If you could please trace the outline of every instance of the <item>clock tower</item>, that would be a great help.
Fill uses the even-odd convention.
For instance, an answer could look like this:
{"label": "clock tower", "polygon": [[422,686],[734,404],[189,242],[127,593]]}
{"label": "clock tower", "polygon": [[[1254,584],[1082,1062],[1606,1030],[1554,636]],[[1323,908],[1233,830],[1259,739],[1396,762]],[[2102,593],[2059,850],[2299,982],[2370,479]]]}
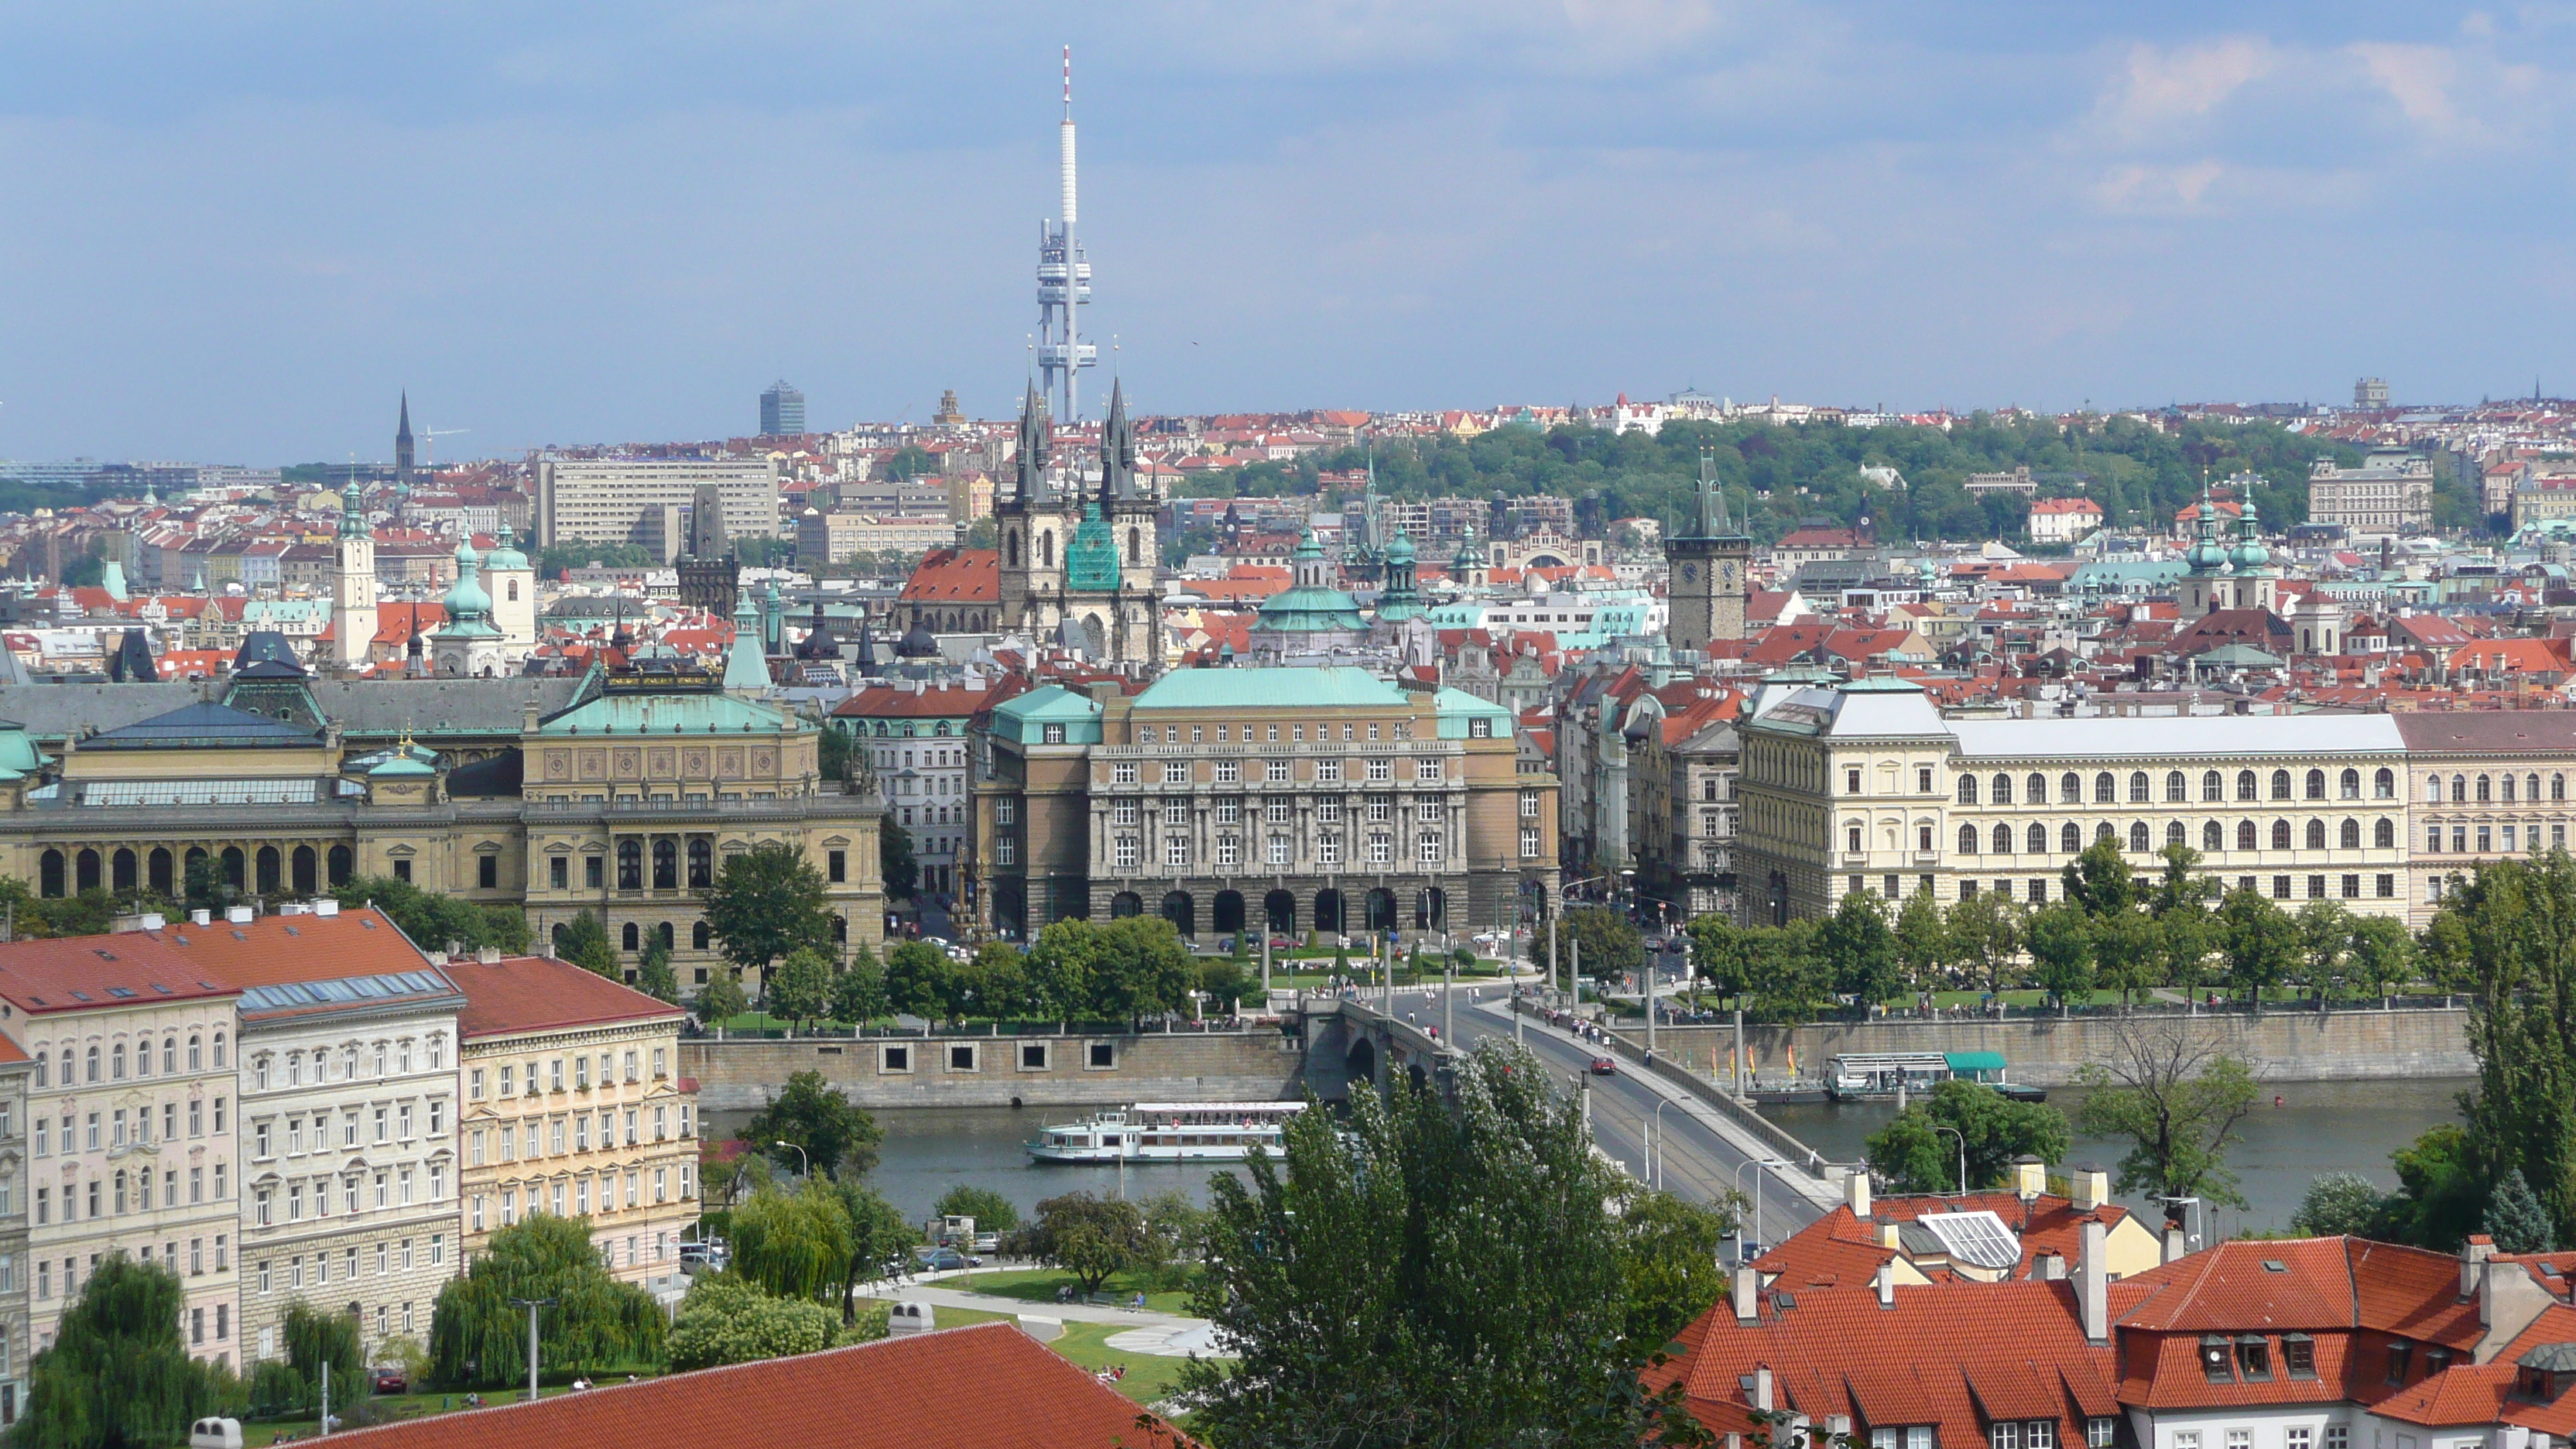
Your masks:
{"label": "clock tower", "polygon": [[1716,479],[1713,453],[1702,452],[1695,525],[1689,533],[1666,540],[1665,550],[1668,564],[1669,642],[1678,649],[1703,650],[1713,640],[1740,640],[1745,636],[1746,570],[1753,542],[1730,524],[1722,483]]}

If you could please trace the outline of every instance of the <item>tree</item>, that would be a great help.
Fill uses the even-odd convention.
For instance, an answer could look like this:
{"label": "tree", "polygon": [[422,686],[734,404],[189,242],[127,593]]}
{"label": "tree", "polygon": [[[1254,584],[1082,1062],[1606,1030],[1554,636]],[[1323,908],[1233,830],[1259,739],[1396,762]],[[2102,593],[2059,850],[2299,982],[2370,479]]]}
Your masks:
{"label": "tree", "polygon": [[2112,1027],[2106,1060],[2085,1063],[2077,1078],[2089,1090],[2077,1120],[2088,1136],[2128,1140],[2133,1145],[2119,1163],[2115,1189],[2161,1198],[2197,1197],[2214,1204],[2245,1206],[2225,1156],[2256,1099],[2256,1083],[2244,1062],[2222,1050],[2221,1037],[2206,1018],[2123,1019]]}
{"label": "tree", "polygon": [[1898,963],[1915,989],[1926,993],[1940,989],[1945,983],[1943,973],[1951,960],[1950,942],[1942,911],[1928,887],[1921,887],[1904,902],[1893,930]]}
{"label": "tree", "polygon": [[851,1256],[850,1223],[832,1187],[818,1178],[809,1178],[798,1192],[788,1193],[773,1187],[762,1187],[732,1211],[730,1222],[734,1272],[763,1291],[779,1297],[828,1303],[841,1291]]}
{"label": "tree", "polygon": [[1868,1139],[1864,1151],[1872,1169],[1900,1192],[1950,1192],[1963,1190],[1957,1179],[1959,1149],[1964,1138],[1969,1189],[2005,1183],[2014,1160],[2028,1154],[2051,1162],[2063,1160],[2071,1145],[2071,1135],[2065,1113],[2045,1104],[2009,1100],[1987,1085],[1956,1077],[1940,1083]]}
{"label": "tree", "polygon": [[2086,916],[2096,918],[2127,913],[2142,905],[2144,892],[2118,843],[2108,836],[2097,838],[2061,872],[2064,898]]}
{"label": "tree", "polygon": [[811,1353],[833,1346],[843,1325],[829,1309],[807,1298],[774,1296],[753,1283],[731,1274],[702,1275],[689,1288],[666,1338],[670,1369],[677,1372]]}
{"label": "tree", "polygon": [[1718,1262],[1723,1243],[1741,1230],[1743,1202],[1729,1189],[1716,1203],[1704,1206],[1670,1193],[1639,1188],[1626,1197],[1619,1214],[1621,1274],[1628,1303],[1622,1336],[1625,1359],[1637,1363],[1660,1351],[1726,1291],[1728,1277]]}
{"label": "tree", "polygon": [[1754,927],[1742,937],[1750,1015],[1761,1022],[1796,1023],[1812,1019],[1818,1007],[1829,1000],[1832,984],[1816,945],[1821,923],[1811,920],[1796,920],[1783,927]]}
{"label": "tree", "polygon": [[1186,1284],[1190,1265],[1201,1255],[1209,1215],[1179,1189],[1169,1189],[1146,1200],[1142,1207],[1143,1231],[1135,1266],[1142,1271],[1155,1291],[1171,1291]]}
{"label": "tree", "polygon": [[2478,1088],[2466,1101],[2469,1176],[2494,1183],[2515,1170],[2537,1196],[2559,1241],[2576,1240],[2576,1102],[2576,1017],[2566,1004],[2576,997],[2576,860],[2555,850],[2539,860],[2491,862],[2449,893],[2428,934],[2428,957],[2475,973],[2475,1008],[2470,1015],[2469,1040],[2479,1068]]}
{"label": "tree", "polygon": [[391,875],[354,877],[330,891],[345,908],[371,904],[391,919],[423,950],[444,950],[456,945],[470,951],[493,947],[507,954],[525,954],[531,940],[524,911],[514,906],[481,906],[457,896],[427,891]]}
{"label": "tree", "polygon": [[938,948],[917,940],[903,940],[889,949],[884,970],[886,990],[894,1009],[932,1021],[952,1019],[952,1005],[957,999],[957,975],[949,958]]}
{"label": "tree", "polygon": [[840,1295],[844,1325],[860,1327],[865,1316],[855,1291],[860,1283],[882,1277],[919,1235],[902,1213],[873,1188],[864,1184],[860,1173],[845,1167],[832,1178],[831,1186],[847,1226],[849,1250],[843,1268]]}
{"label": "tree", "polygon": [[463,1275],[446,1281],[433,1306],[430,1339],[432,1369],[440,1383],[461,1387],[495,1387],[527,1381],[527,1313],[510,1300],[553,1299],[555,1303],[539,1310],[540,1357],[545,1368],[565,1376],[660,1363],[665,1315],[640,1287],[614,1279],[602,1264],[586,1220],[533,1214],[494,1233]]}
{"label": "tree", "polygon": [[2513,1168],[2496,1184],[2484,1217],[2484,1227],[2499,1254],[2547,1253],[2557,1251],[2555,1230],[2548,1213],[2518,1168]]}
{"label": "tree", "polygon": [[1985,892],[1956,902],[1948,912],[1944,930],[1955,961],[1981,983],[1986,992],[2000,996],[2022,948],[2022,930],[2019,912],[2010,899],[1999,892]]}
{"label": "tree", "polygon": [[1290,1120],[1281,1157],[1257,1154],[1245,1175],[1214,1178],[1207,1262],[1193,1289],[1194,1310],[1212,1319],[1239,1359],[1197,1359],[1183,1369],[1183,1388],[1198,1404],[1192,1435],[1227,1446],[1333,1445],[1346,1449],[1546,1443],[1572,1449],[1628,1449],[1655,1437],[1680,1447],[1707,1442],[1669,1398],[1644,1395],[1628,1351],[1627,1235],[1609,1205],[1625,1195],[1621,1175],[1593,1153],[1577,1105],[1558,1095],[1535,1056],[1489,1041],[1459,1061],[1448,1100],[1399,1080],[1391,1098],[1355,1093],[1347,1124],[1313,1111]]}
{"label": "tree", "polygon": [[790,952],[773,967],[767,976],[766,991],[769,1012],[794,1024],[810,1022],[822,1016],[830,1003],[834,964],[831,956],[808,945]]}
{"label": "tree", "polygon": [[1243,1000],[1259,995],[1260,989],[1259,976],[1246,969],[1240,958],[1212,958],[1200,964],[1197,989],[1205,995],[1209,1009],[1222,1008],[1230,1014]]}
{"label": "tree", "polygon": [[858,946],[850,963],[832,978],[830,1013],[834,1019],[863,1030],[869,1025],[892,1015],[894,1010],[883,968],[869,949],[863,944]]}
{"label": "tree", "polygon": [[2242,889],[2229,893],[2218,912],[2218,927],[2222,950],[2228,960],[2228,981],[2231,989],[2245,993],[2255,1013],[2260,1014],[2263,992],[2287,979],[2299,960],[2301,945],[2299,924],[2258,892]]}
{"label": "tree", "polygon": [[1020,1217],[1016,1207],[1009,1199],[993,1189],[960,1183],[951,1186],[936,1202],[932,1211],[939,1216],[965,1216],[974,1218],[977,1232],[1007,1233],[1019,1228]]}
{"label": "tree", "polygon": [[908,900],[914,896],[919,872],[910,833],[890,818],[879,822],[880,866],[884,893],[889,899]]}
{"label": "tree", "polygon": [[749,1002],[732,968],[721,964],[711,971],[709,981],[700,987],[695,1002],[695,1010],[702,1024],[714,1028],[749,1011]]}
{"label": "tree", "polygon": [[2353,948],[2357,922],[2350,912],[2333,900],[2320,898],[2307,901],[2293,917],[2298,930],[2302,967],[2314,997],[2320,1004],[2339,992]]}
{"label": "tree", "polygon": [[2368,1235],[2381,1218],[2385,1195],[2366,1177],[2352,1172],[2328,1172],[2313,1178],[2289,1224],[2292,1232],[2305,1236]]}
{"label": "tree", "polygon": [[2220,932],[2216,918],[2196,901],[2187,901],[2155,919],[2153,943],[2156,972],[2164,984],[2180,990],[2187,998],[2197,995],[2200,984],[2207,979],[2207,961]]}
{"label": "tree", "polygon": [[31,1360],[26,1411],[8,1441],[21,1449],[121,1449],[174,1444],[186,1438],[191,1420],[215,1412],[238,1412],[239,1385],[213,1365],[191,1359],[181,1337],[186,1290],[177,1275],[164,1267],[140,1265],[118,1251],[102,1259],[91,1271],[78,1299],[65,1312],[52,1345]]}
{"label": "tree", "polygon": [[1728,916],[1712,913],[1693,917],[1685,927],[1695,974],[1722,998],[1732,997],[1740,999],[1747,988],[1743,930]]}
{"label": "tree", "polygon": [[611,980],[622,979],[622,969],[618,953],[598,915],[585,908],[562,927],[553,944],[560,958]]}
{"label": "tree", "polygon": [[360,1405],[371,1391],[357,1322],[349,1313],[316,1308],[299,1298],[288,1306],[281,1328],[288,1363],[303,1394],[295,1401],[298,1405],[318,1405],[320,1381],[326,1365],[329,1371],[330,1401],[345,1411]]}
{"label": "tree", "polygon": [[2414,942],[2401,921],[2386,917],[2365,917],[2355,924],[2351,946],[2350,969],[2355,982],[2385,1002],[2395,989],[2412,978],[2414,969]]}
{"label": "tree", "polygon": [[1093,971],[1094,994],[1091,1012],[1101,1018],[1138,1020],[1147,1015],[1178,1010],[1186,1004],[1186,994],[1197,978],[1191,956],[1170,920],[1157,916],[1128,918],[1093,927],[1100,950]]}
{"label": "tree", "polygon": [[657,931],[648,935],[639,968],[637,987],[644,993],[667,1004],[679,1004],[679,990],[676,974],[673,968],[670,948]]}
{"label": "tree", "polygon": [[231,882],[221,861],[213,855],[200,854],[187,857],[183,871],[184,906],[190,911],[205,910],[219,917],[239,900],[241,893]]}
{"label": "tree", "polygon": [[2094,987],[2119,992],[2124,1010],[2131,1005],[2134,994],[2152,987],[2158,981],[2157,960],[2161,924],[2155,916],[2134,911],[2098,918],[2093,927]]}
{"label": "tree", "polygon": [[1033,1254],[1054,1263],[1074,1276],[1086,1294],[1097,1293],[1108,1278],[1140,1261],[1146,1251],[1144,1220],[1136,1205],[1123,1199],[1104,1199],[1084,1190],[1040,1201],[1030,1245]]}
{"label": "tree", "polygon": [[826,903],[826,884],[820,871],[792,846],[772,842],[726,858],[710,884],[700,890],[704,916],[724,956],[741,968],[760,969],[803,946],[831,951],[834,916]]}
{"label": "tree", "polygon": [[1896,942],[1878,896],[1864,889],[1846,893],[1833,914],[1825,920],[1816,933],[1816,950],[1829,977],[1832,992],[1850,997],[1866,1016],[1867,1008],[1896,994],[1902,986]]}
{"label": "tree", "polygon": [[[2078,994],[2090,997],[2095,977],[2095,932],[2101,926],[2071,900],[2035,911],[2029,916],[2028,941],[2037,983],[2063,1011],[2070,998]],[[2114,920],[2144,919],[2125,909],[2118,916],[2099,918],[2102,924]]]}
{"label": "tree", "polygon": [[2400,1185],[2398,1193],[2386,1200],[2373,1235],[2448,1252],[2456,1251],[2469,1233],[2481,1230],[2489,1198],[2488,1181],[2482,1173],[2471,1131],[2454,1123],[2430,1128],[2409,1145],[2390,1154]]}
{"label": "tree", "polygon": [[[1078,1019],[1093,1009],[1095,993],[1094,977],[1100,955],[1098,938],[1087,921],[1067,919],[1044,926],[1021,962],[1021,974],[1029,992],[1031,1009],[1037,1016],[1063,1021]],[[1006,942],[990,942],[979,950],[979,957],[1005,952],[1019,954]]]}
{"label": "tree", "polygon": [[[809,1165],[813,1175],[828,1176],[844,1164],[860,1174],[873,1169],[884,1134],[869,1113],[853,1105],[848,1098],[827,1084],[820,1071],[807,1070],[793,1073],[777,1095],[770,1097],[744,1128],[744,1136],[782,1167]],[[804,1157],[776,1145],[781,1142],[804,1149]]]}
{"label": "tree", "polygon": [[[1612,982],[1641,968],[1646,960],[1642,936],[1620,911],[1602,906],[1579,906],[1565,911],[1559,921],[1556,949],[1569,957],[1576,955],[1576,943],[1584,975]],[[1556,956],[1545,956],[1544,965],[1552,976],[1562,972]]]}

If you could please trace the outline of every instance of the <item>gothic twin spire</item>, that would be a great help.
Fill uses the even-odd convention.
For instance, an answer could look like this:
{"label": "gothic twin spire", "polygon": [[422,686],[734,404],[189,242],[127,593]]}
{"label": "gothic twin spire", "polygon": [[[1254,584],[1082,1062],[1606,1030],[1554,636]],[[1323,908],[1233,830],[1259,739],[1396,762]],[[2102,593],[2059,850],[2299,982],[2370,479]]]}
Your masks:
{"label": "gothic twin spire", "polygon": [[[1046,399],[1032,382],[1027,386],[1018,433],[1018,497],[1023,504],[1047,504],[1055,501],[1050,472],[1055,456],[1053,429]],[[1136,483],[1137,447],[1134,427],[1123,402],[1123,381],[1114,383],[1101,446],[1102,469],[1099,500],[1103,508],[1140,499]]]}

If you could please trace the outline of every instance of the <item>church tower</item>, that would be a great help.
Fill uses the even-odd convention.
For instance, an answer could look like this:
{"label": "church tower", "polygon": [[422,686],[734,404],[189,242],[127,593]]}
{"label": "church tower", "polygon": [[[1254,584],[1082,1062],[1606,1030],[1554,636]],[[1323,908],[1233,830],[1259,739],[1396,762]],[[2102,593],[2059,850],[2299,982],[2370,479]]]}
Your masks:
{"label": "church tower", "polygon": [[1731,525],[1722,484],[1716,478],[1713,453],[1702,451],[1695,526],[1689,533],[1668,540],[1665,549],[1669,571],[1668,596],[1670,617],[1667,634],[1672,647],[1702,651],[1713,641],[1745,638],[1747,572],[1753,541]]}
{"label": "church tower", "polygon": [[1027,389],[1017,435],[1014,482],[1008,496],[995,502],[999,548],[1000,627],[1039,636],[1061,621],[1062,552],[1071,542],[1072,525],[1058,499],[1053,475],[1055,445],[1046,403],[1033,384]]}
{"label": "church tower", "polygon": [[415,440],[408,416],[407,389],[402,394],[398,428],[395,441],[395,469],[397,486],[408,490],[414,466]]}
{"label": "church tower", "polygon": [[331,574],[334,642],[332,660],[344,669],[356,669],[368,664],[378,627],[378,586],[371,528],[354,480],[344,491],[344,507]]}

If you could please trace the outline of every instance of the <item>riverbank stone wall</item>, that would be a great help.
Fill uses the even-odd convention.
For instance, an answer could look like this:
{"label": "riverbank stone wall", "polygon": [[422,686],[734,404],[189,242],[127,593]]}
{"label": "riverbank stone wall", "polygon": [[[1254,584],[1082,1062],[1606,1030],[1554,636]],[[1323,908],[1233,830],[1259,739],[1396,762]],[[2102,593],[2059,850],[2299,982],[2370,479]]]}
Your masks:
{"label": "riverbank stone wall", "polygon": [[1067,1036],[979,1036],[694,1040],[680,1044],[681,1071],[697,1080],[700,1106],[704,1111],[757,1110],[794,1073],[813,1069],[862,1108],[981,1106],[1067,1107],[1124,1105],[1142,1101],[1265,1101],[1303,1096],[1303,1043],[1274,1029],[1230,1033]]}

